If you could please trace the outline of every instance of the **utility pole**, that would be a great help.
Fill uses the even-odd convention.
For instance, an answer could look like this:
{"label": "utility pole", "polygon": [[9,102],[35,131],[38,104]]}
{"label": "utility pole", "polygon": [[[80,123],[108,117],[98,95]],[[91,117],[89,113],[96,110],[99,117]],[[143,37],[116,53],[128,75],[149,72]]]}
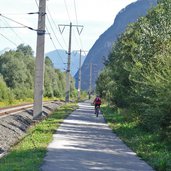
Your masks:
{"label": "utility pole", "polygon": [[81,50],[80,48],[80,52],[79,65],[79,71],[78,84],[78,102],[80,100],[81,86]]}
{"label": "utility pole", "polygon": [[65,102],[69,102],[70,92],[70,70],[71,56],[71,43],[72,29],[72,23],[70,23],[69,37],[69,41],[68,54],[68,60],[66,74],[66,93]]}
{"label": "utility pole", "polygon": [[[87,52],[89,51],[81,50],[80,48],[79,53],[80,51],[79,63],[78,76],[78,102],[80,100],[81,94],[81,69],[82,59],[81,61],[82,56],[82,52],[86,53]],[[77,51],[78,51],[78,50],[77,49]]]}
{"label": "utility pole", "polygon": [[33,119],[37,119],[42,113],[42,104],[43,94],[44,76],[44,53],[45,35],[45,24],[46,6],[46,0],[39,0],[39,11],[38,22],[37,39],[36,55],[35,66],[35,73],[34,90],[34,100],[33,115]]}
{"label": "utility pole", "polygon": [[[72,31],[72,27],[77,27],[78,34],[80,35],[83,29],[83,26],[81,25],[72,25],[72,23],[70,23],[70,25],[61,24],[57,25],[59,26],[59,29],[61,33],[62,34],[66,26],[69,26],[70,27],[69,32],[69,40],[68,55],[68,60],[66,74],[66,92],[65,101],[66,103],[69,102],[70,94],[70,71],[71,55],[71,47]],[[79,32],[78,27],[81,27],[81,29]],[[62,25],[63,29],[61,30],[60,28]]]}
{"label": "utility pole", "polygon": [[92,63],[90,63],[90,72],[89,85],[89,100],[91,98],[92,86]]}
{"label": "utility pole", "polygon": [[91,98],[92,88],[92,76],[93,66],[96,66],[98,64],[92,64],[92,63],[91,61],[89,65],[90,69],[89,82],[89,90],[88,95],[89,93],[89,100]]}

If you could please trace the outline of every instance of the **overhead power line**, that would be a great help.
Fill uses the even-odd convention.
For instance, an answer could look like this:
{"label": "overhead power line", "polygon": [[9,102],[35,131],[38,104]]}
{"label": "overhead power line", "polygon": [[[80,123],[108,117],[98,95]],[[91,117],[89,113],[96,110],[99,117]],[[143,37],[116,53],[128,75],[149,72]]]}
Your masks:
{"label": "overhead power line", "polygon": [[[62,62],[63,64],[65,64],[59,52],[58,52],[58,50],[49,31],[49,29],[48,29],[47,25],[45,27],[48,33],[47,35],[49,36],[49,38],[52,43],[52,45],[53,45],[58,55]],[[56,33],[54,33],[54,30],[50,21],[47,14],[47,20],[48,20],[49,24],[54,34]],[[35,0],[35,3],[36,3],[37,7],[39,7],[37,0]],[[62,46],[56,36],[56,38],[58,42]],[[48,11],[48,9],[47,9],[48,13],[51,13]],[[47,7],[46,8],[47,8]]]}
{"label": "overhead power line", "polygon": [[62,48],[63,49],[64,49],[62,45],[58,39],[53,28],[49,18],[47,15],[47,19],[50,27],[57,41]]}
{"label": "overhead power line", "polygon": [[25,25],[21,23],[10,18],[5,16],[2,14],[0,14],[0,16],[7,19],[20,25],[24,27],[25,28],[27,28],[34,31],[38,31],[38,30],[31,27]]}
{"label": "overhead power line", "polygon": [[[55,49],[58,54],[58,55],[60,58],[63,64],[65,64],[59,52],[58,51],[58,50],[50,34],[48,34],[51,41]],[[46,28],[47,30],[47,27]]]}
{"label": "overhead power line", "polygon": [[0,35],[10,42],[17,47],[17,44],[11,40],[7,38],[7,37],[0,33]]}
{"label": "overhead power line", "polygon": [[76,4],[75,0],[74,1],[74,6],[76,19],[76,23],[78,26],[78,19],[77,15]]}
{"label": "overhead power line", "polygon": [[0,28],[26,28],[22,26],[3,26],[1,27]]}
{"label": "overhead power line", "polygon": [[27,13],[3,13],[3,15],[25,15],[38,14],[40,12],[31,12]]}
{"label": "overhead power line", "polygon": [[67,5],[66,0],[64,0],[65,6],[69,20],[71,23],[71,20],[68,9]]}
{"label": "overhead power line", "polygon": [[39,6],[37,0],[35,0],[35,2],[37,6],[38,8]]}
{"label": "overhead power line", "polygon": [[[74,0],[74,7],[75,11],[76,23],[78,26],[78,17],[76,5],[76,1]],[[83,48],[82,41],[80,36],[79,37],[79,41],[81,48],[82,50]],[[77,26],[77,32],[79,30]],[[80,32],[79,36],[80,34],[81,34]],[[82,30],[81,31],[82,33]]]}
{"label": "overhead power line", "polygon": [[48,33],[48,35],[50,39],[50,40],[52,43],[59,57],[64,65],[66,64],[64,62],[63,59],[58,51],[58,50],[51,36],[51,34],[50,34],[48,29],[46,25],[46,29]]}
{"label": "overhead power line", "polygon": [[[22,42],[24,42],[20,35],[12,28],[9,29],[16,35],[16,37]],[[6,20],[6,19],[1,20],[5,23],[3,24],[5,24],[9,27],[12,27],[10,25]]]}
{"label": "overhead power line", "polygon": [[[56,31],[57,29],[58,31],[58,27],[55,22],[53,18],[49,9],[48,10],[48,6],[47,8],[48,14],[50,17],[52,21]],[[61,35],[64,43],[66,47],[67,50],[67,44],[63,36],[64,35]],[[62,45],[61,47],[61,42],[60,44],[59,40],[57,40],[62,49],[64,49]],[[52,11],[52,10],[51,9],[51,11]]]}

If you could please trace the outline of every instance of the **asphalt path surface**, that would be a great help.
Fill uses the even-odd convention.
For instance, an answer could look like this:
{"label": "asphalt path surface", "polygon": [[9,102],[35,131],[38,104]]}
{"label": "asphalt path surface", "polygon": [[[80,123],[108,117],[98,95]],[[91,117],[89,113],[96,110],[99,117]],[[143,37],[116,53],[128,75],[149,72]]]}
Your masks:
{"label": "asphalt path surface", "polygon": [[151,167],[142,160],[121,141],[112,131],[105,122],[105,121],[101,113],[98,118],[94,113],[94,108],[88,101],[83,103],[79,103],[79,108],[75,111],[67,118],[64,121],[53,136],[53,141],[49,145],[47,151],[46,157],[45,157],[40,170],[45,171],[90,171],[92,170],[101,171],[154,171]]}

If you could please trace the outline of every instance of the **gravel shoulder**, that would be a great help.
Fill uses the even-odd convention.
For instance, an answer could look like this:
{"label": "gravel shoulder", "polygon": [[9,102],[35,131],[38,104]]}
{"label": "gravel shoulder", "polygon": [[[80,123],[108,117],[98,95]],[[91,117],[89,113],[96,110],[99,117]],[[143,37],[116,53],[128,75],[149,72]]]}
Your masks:
{"label": "gravel shoulder", "polygon": [[[10,148],[21,140],[27,133],[28,128],[36,122],[33,119],[33,109],[30,109],[25,111],[10,115],[1,117],[0,120],[0,158],[4,156],[10,149]],[[43,106],[43,113],[44,117],[45,117],[57,108],[63,104],[63,102],[56,101],[56,102],[51,103],[53,102],[47,104]],[[38,119],[37,122],[39,121]]]}

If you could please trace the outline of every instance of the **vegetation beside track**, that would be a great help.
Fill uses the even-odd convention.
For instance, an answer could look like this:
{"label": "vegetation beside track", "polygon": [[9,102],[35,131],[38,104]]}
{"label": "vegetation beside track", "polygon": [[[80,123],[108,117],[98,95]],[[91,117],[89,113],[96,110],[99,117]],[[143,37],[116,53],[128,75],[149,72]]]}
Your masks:
{"label": "vegetation beside track", "polygon": [[[35,59],[34,54],[32,48],[28,45],[20,44],[17,48],[16,50],[10,50],[0,55],[0,107],[10,106],[15,104],[19,104],[27,101],[28,102],[33,101],[34,93],[34,81],[35,65],[34,67]],[[66,77],[66,73],[59,70],[54,67],[53,63],[50,58],[46,56],[45,59],[44,85],[44,89],[43,96],[46,98],[65,98]],[[74,79],[71,75],[70,93],[70,97],[73,98],[77,98],[77,91],[75,87],[75,84]]]}
{"label": "vegetation beside track", "polygon": [[11,149],[11,152],[0,160],[0,171],[15,171],[19,170],[26,171],[30,171],[35,170],[33,171],[38,171],[41,164],[45,155],[47,146],[52,139],[52,136],[56,129],[60,124],[63,120],[65,118],[74,110],[77,108],[77,105],[72,103],[73,104],[70,104],[64,105],[54,111],[48,118],[37,124],[36,124],[29,129],[27,134],[20,143],[19,143]]}
{"label": "vegetation beside track", "polygon": [[129,120],[128,119],[126,115],[120,111],[115,110],[110,108],[106,106],[103,106],[102,109],[106,120],[115,133],[139,156],[147,162],[157,171],[171,171],[171,144],[165,140],[162,140],[160,136],[160,132],[157,131],[151,132],[148,131],[139,126],[137,122]]}

